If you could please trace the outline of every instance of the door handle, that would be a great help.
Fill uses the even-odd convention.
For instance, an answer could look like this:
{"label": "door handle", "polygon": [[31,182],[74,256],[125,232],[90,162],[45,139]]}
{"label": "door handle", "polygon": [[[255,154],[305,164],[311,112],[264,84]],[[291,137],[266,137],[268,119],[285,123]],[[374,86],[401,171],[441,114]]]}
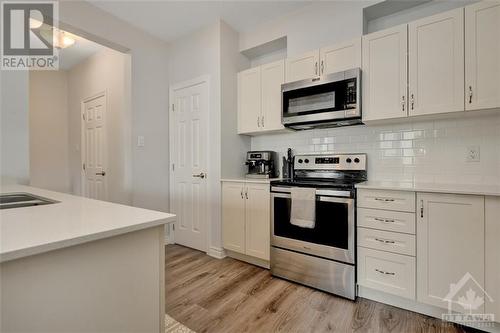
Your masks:
{"label": "door handle", "polygon": [[105,173],[107,172],[104,171],[96,173],[96,175],[104,176],[107,174]]}
{"label": "door handle", "polygon": [[402,107],[402,111],[405,112],[405,96],[402,96],[402,100],[401,103]]}
{"label": "door handle", "polygon": [[202,172],[201,173],[192,175],[193,177],[198,178],[204,179],[206,176],[206,174]]}
{"label": "door handle", "polygon": [[321,64],[321,73],[323,76],[324,72],[324,62],[322,59]]}
{"label": "door handle", "polygon": [[257,124],[259,128],[260,126],[260,115],[257,119]]}
{"label": "door handle", "polygon": [[473,93],[472,86],[469,86],[469,104],[473,103],[472,102]]}
{"label": "door handle", "polygon": [[414,102],[415,102],[414,98],[414,94],[411,94],[411,98],[410,100],[411,106],[411,110],[414,110]]}
{"label": "door handle", "polygon": [[319,75],[318,72],[318,62],[315,62],[315,75]]}

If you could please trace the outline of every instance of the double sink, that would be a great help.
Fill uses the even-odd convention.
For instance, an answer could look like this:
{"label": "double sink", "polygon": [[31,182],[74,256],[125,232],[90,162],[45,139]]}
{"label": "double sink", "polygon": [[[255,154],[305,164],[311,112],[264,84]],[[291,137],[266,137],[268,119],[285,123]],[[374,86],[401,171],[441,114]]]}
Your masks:
{"label": "double sink", "polygon": [[0,194],[0,209],[6,209],[27,207],[45,205],[56,203],[59,201],[57,201],[27,193],[8,193],[4,194]]}

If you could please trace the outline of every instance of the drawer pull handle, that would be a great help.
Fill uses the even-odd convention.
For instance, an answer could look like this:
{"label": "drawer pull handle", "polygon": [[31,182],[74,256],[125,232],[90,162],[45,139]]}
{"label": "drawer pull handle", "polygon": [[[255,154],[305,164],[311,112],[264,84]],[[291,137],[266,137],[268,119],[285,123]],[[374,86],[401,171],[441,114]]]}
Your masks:
{"label": "drawer pull handle", "polygon": [[384,198],[375,198],[373,199],[377,201],[390,202],[394,202],[395,200],[396,199]]}
{"label": "drawer pull handle", "polygon": [[379,218],[375,218],[373,219],[379,222],[388,223],[395,223],[395,220],[393,219],[385,219]]}
{"label": "drawer pull handle", "polygon": [[376,269],[375,270],[375,271],[381,274],[388,275],[393,275],[394,277],[395,273],[393,272],[387,272],[382,270]]}
{"label": "drawer pull handle", "polygon": [[390,240],[386,240],[378,238],[375,238],[376,241],[386,244],[395,244],[395,241]]}

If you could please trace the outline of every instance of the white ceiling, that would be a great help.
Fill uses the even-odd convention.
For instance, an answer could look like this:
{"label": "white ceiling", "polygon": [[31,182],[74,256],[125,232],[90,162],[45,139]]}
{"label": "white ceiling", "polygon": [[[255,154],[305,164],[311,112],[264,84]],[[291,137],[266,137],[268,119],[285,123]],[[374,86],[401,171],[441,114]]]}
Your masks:
{"label": "white ceiling", "polygon": [[59,68],[62,70],[68,70],[80,63],[92,55],[96,53],[105,48],[105,47],[92,41],[90,41],[82,37],[71,34],[71,37],[75,39],[75,44],[59,51]]}
{"label": "white ceiling", "polygon": [[88,0],[94,5],[131,24],[143,30],[168,42],[215,22],[219,17],[239,32],[244,31],[260,24],[298,9],[312,2],[310,1],[242,1],[238,0],[228,1],[173,1],[169,0],[157,1],[118,1]]}

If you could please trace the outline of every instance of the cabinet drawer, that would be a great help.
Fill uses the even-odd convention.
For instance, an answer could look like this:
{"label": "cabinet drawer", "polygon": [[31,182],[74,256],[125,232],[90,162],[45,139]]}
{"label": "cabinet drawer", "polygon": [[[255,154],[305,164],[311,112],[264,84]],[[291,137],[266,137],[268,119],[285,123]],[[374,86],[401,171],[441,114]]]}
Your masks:
{"label": "cabinet drawer", "polygon": [[357,206],[364,208],[385,209],[389,210],[409,212],[415,212],[415,192],[399,191],[376,190],[364,189],[360,189],[358,192]]}
{"label": "cabinet drawer", "polygon": [[411,256],[415,256],[415,236],[413,235],[378,230],[365,228],[357,228],[357,244],[360,246],[378,250],[389,251],[398,254],[402,254]]}
{"label": "cabinet drawer", "polygon": [[362,286],[385,292],[409,299],[415,299],[415,258],[407,256],[369,249],[358,246],[358,284]]}
{"label": "cabinet drawer", "polygon": [[360,227],[364,227],[389,231],[399,232],[411,234],[415,234],[415,214],[413,213],[364,208],[359,208],[357,211],[357,225]]}

